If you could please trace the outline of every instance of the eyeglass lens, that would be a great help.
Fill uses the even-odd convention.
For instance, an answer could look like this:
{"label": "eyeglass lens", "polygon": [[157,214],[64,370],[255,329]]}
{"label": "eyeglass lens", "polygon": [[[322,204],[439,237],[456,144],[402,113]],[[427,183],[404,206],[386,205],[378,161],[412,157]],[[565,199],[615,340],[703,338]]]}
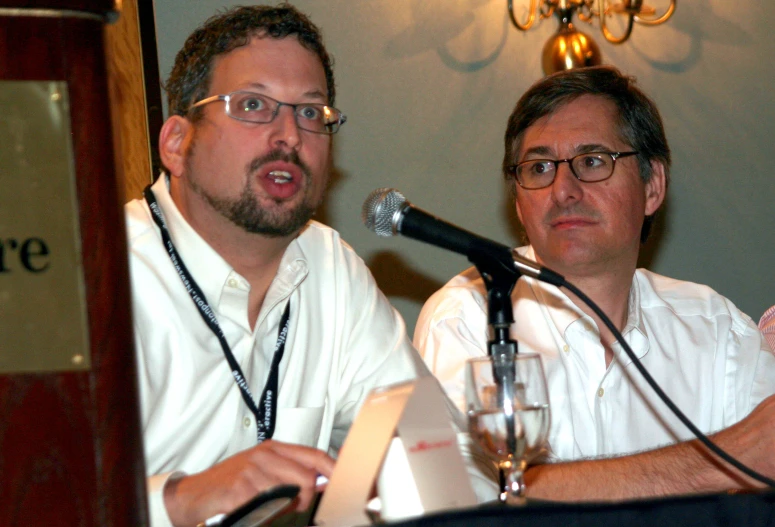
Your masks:
{"label": "eyeglass lens", "polygon": [[549,185],[553,182],[559,163],[568,162],[575,176],[583,181],[592,182],[606,179],[612,174],[614,165],[614,157],[607,153],[584,153],[576,156],[569,160],[552,160],[540,159],[524,161],[516,166],[516,176],[520,184],[526,188],[541,188]]}
{"label": "eyeglass lens", "polygon": [[236,92],[229,95],[227,110],[232,117],[245,121],[259,123],[269,123],[275,118],[281,105],[291,106],[295,114],[297,124],[301,129],[318,133],[332,134],[337,131],[341,123],[342,114],[334,108],[323,104],[311,103],[305,103],[294,105],[283,103],[259,94],[246,92]]}

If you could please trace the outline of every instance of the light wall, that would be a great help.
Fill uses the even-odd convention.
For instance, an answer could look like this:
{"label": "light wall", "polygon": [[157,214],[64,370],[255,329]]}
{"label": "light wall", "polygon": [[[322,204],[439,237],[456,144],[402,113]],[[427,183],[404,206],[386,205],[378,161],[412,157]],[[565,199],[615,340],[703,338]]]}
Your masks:
{"label": "light wall", "polygon": [[[555,31],[556,21],[547,20],[526,34],[516,31],[507,20],[506,0],[294,0],[320,26],[335,61],[338,95],[336,104],[349,118],[335,139],[337,171],[325,206],[317,218],[335,227],[369,264],[383,289],[404,316],[411,332],[424,299],[468,264],[464,258],[405,238],[378,238],[363,227],[359,215],[363,199],[376,187],[396,187],[414,204],[465,228],[505,243],[516,244],[515,214],[499,170],[506,119],[519,96],[541,76],[540,53],[544,42]],[[582,23],[578,27],[597,39],[606,61],[635,76],[661,109],[674,159],[668,203],[655,239],[647,245],[642,262],[658,273],[707,284],[728,297],[756,320],[775,299],[775,243],[773,157],[775,146],[775,106],[772,85],[775,78],[775,39],[771,38],[775,3],[756,0],[680,0],[674,18],[661,27],[636,27],[631,41],[618,47],[605,43],[597,30]],[[190,31],[218,9],[238,3],[207,0],[155,0],[161,76],[166,80],[175,54]],[[649,4],[663,10],[666,0],[649,0]]]}

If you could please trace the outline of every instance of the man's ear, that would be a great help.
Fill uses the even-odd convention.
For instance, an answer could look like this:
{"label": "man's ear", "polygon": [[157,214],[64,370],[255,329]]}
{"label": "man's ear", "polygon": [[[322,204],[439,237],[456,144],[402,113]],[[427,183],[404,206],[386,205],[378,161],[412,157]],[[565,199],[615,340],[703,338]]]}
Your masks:
{"label": "man's ear", "polygon": [[651,163],[652,172],[650,180],[645,185],[645,216],[651,216],[657,211],[664,201],[666,192],[666,176],[664,164],[662,162],[654,160]]}
{"label": "man's ear", "polygon": [[181,116],[173,115],[165,121],[161,129],[159,140],[159,152],[161,161],[164,167],[168,170],[171,177],[180,177],[183,173],[187,153],[193,134],[194,128],[189,120]]}

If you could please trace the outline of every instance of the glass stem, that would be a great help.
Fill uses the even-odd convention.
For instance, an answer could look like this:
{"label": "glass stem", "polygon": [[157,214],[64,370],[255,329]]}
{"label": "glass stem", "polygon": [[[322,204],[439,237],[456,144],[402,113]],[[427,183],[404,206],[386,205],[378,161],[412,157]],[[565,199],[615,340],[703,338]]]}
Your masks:
{"label": "glass stem", "polygon": [[500,497],[500,501],[510,505],[520,505],[524,504],[526,500],[525,495],[525,486],[523,476],[523,471],[513,466],[511,469],[505,471],[505,477],[503,483],[503,491]]}

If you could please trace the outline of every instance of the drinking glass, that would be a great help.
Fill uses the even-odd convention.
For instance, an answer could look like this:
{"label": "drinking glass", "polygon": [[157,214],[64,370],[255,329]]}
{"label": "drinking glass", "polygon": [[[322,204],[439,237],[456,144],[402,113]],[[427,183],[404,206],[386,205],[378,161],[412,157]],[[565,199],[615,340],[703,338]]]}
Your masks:
{"label": "drinking glass", "polygon": [[469,431],[471,436],[498,465],[502,475],[501,502],[511,504],[524,504],[525,485],[522,477],[529,457],[542,449],[547,439],[550,423],[549,401],[545,378],[540,356],[532,352],[490,357],[481,357],[468,360],[466,364],[466,379],[465,388]]}

